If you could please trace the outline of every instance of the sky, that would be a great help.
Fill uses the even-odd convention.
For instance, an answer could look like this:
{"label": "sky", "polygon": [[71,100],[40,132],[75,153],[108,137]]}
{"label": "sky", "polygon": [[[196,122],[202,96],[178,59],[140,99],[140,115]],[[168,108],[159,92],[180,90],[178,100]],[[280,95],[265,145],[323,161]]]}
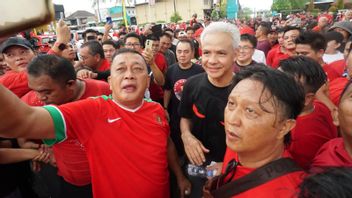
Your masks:
{"label": "sky", "polygon": [[[76,11],[79,10],[86,10],[92,12],[94,12],[95,11],[91,8],[93,0],[54,0],[52,1],[56,4],[63,4],[65,9],[66,14],[71,14]],[[242,7],[248,7],[252,9],[258,10],[265,9],[270,9],[272,2],[272,0],[240,0],[240,5],[241,3]],[[106,0],[108,1],[110,0]]]}

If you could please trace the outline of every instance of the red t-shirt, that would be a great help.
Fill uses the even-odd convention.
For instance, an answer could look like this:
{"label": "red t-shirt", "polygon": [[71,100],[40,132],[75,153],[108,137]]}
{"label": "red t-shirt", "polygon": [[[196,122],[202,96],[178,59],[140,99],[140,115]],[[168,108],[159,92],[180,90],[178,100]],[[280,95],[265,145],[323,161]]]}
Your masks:
{"label": "red t-shirt", "polygon": [[333,80],[334,81],[329,82],[329,96],[331,101],[337,106],[338,106],[340,100],[341,94],[345,87],[348,82],[348,79],[343,77],[340,77]]}
{"label": "red t-shirt", "polygon": [[[306,175],[303,171],[297,171],[279,177],[270,181],[241,193],[232,197],[240,198],[269,197],[283,198],[292,197],[297,193],[298,187],[302,180]],[[238,165],[233,179],[231,180],[236,180],[250,173],[256,169],[253,168],[249,168]],[[224,159],[223,168],[223,173],[226,167],[230,160],[235,159],[239,162],[238,158],[237,153],[228,148],[227,148]],[[290,157],[290,155],[286,150],[281,157]]]}
{"label": "red t-shirt", "polygon": [[102,72],[110,69],[110,63],[105,59],[103,59],[102,63],[100,65],[97,69],[97,71]]}
{"label": "red t-shirt", "polygon": [[30,91],[30,89],[28,86],[28,81],[27,72],[25,71],[17,72],[13,71],[9,71],[4,74],[5,75],[0,76],[0,84],[7,88],[19,97],[21,97]]}
{"label": "red t-shirt", "polygon": [[331,69],[335,70],[339,78],[340,77],[341,77],[345,71],[346,66],[346,62],[343,58],[342,60],[338,60],[330,63],[329,66],[330,64]]}
{"label": "red t-shirt", "polygon": [[270,66],[275,69],[279,67],[279,65],[280,61],[286,59],[290,57],[288,54],[281,52],[280,47],[276,48],[273,48],[275,49],[269,51],[267,56],[267,60],[266,61],[268,66]]}
{"label": "red t-shirt", "polygon": [[323,144],[332,139],[338,136],[337,129],[333,122],[330,111],[324,104],[318,101],[314,101],[314,111],[307,115],[299,116],[296,120],[296,124],[295,128],[291,130],[291,142],[288,150],[291,154],[294,160],[304,169],[308,169],[316,153]]}
{"label": "red t-shirt", "polygon": [[[86,154],[84,146],[75,138],[70,138],[65,141],[54,145],[53,149],[58,169],[58,175],[63,176],[64,180],[71,184],[78,186],[83,186],[91,183],[91,176],[89,168],[88,160]],[[109,95],[111,92],[108,83],[101,81],[89,79],[84,80],[85,84],[85,91],[79,100],[95,96],[105,95]],[[32,106],[42,106],[45,104],[39,100],[35,92],[31,91],[22,98],[23,101]]]}
{"label": "red t-shirt", "polygon": [[[156,101],[164,99],[163,98],[163,91],[162,87],[158,85],[152,80],[150,84],[149,90],[150,92],[151,99]],[[159,52],[155,55],[155,62],[158,67],[161,71],[164,75],[167,69],[167,65],[166,60],[164,56],[164,55]]]}
{"label": "red t-shirt", "polygon": [[336,69],[334,67],[335,62],[333,62],[329,64],[324,64],[323,66],[323,70],[324,70],[326,74],[328,79],[330,82],[337,78],[342,76],[342,74],[340,75]]}
{"label": "red t-shirt", "polygon": [[145,197],[162,198],[169,197],[169,184],[167,154],[167,141],[169,137],[169,128],[165,113],[160,104],[153,102],[144,101],[141,106],[133,110],[124,108],[116,103],[111,97],[103,96],[104,97],[92,98],[62,105],[58,107],[50,106],[44,106],[52,116],[55,128],[56,137],[55,142],[61,142],[67,139],[78,139],[81,144],[85,147],[92,177],[92,185],[94,197],[112,198],[121,197]]}
{"label": "red t-shirt", "polygon": [[352,169],[352,158],[348,153],[345,148],[343,140],[343,138],[336,138],[329,141],[322,146],[317,153],[312,163],[312,167],[342,167],[351,167]]}

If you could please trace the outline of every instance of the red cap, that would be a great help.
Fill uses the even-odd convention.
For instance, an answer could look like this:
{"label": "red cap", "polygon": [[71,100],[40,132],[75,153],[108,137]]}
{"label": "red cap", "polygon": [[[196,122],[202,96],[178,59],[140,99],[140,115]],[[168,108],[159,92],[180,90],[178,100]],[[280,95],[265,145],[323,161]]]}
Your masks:
{"label": "red cap", "polygon": [[241,36],[242,34],[246,34],[255,35],[255,33],[253,29],[247,26],[244,26],[240,28],[240,32]]}

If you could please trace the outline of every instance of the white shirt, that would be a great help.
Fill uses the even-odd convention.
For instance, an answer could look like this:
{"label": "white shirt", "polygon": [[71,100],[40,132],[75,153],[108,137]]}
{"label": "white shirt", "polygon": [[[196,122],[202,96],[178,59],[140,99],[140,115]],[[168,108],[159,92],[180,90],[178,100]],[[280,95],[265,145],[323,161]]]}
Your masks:
{"label": "white shirt", "polygon": [[264,52],[260,50],[255,49],[254,54],[253,52],[252,58],[255,62],[260,63],[262,63],[266,65],[266,58]]}
{"label": "white shirt", "polygon": [[336,54],[325,54],[323,55],[323,59],[325,63],[329,64],[336,61],[344,59],[344,57],[343,53],[342,53],[338,51]]}

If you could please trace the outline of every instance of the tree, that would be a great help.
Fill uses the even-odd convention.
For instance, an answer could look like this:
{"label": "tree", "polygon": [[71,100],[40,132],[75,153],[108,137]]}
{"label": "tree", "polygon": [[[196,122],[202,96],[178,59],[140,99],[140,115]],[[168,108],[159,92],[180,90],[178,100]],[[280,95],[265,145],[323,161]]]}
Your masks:
{"label": "tree", "polygon": [[314,9],[314,1],[312,0],[310,0],[307,10],[307,11],[312,12]]}
{"label": "tree", "polygon": [[304,9],[306,4],[309,0],[273,0],[272,10],[277,11],[285,10],[300,9]]}
{"label": "tree", "polygon": [[340,9],[344,9],[344,1],[342,0],[337,0],[336,5],[337,8]]}
{"label": "tree", "polygon": [[170,17],[170,21],[174,23],[179,23],[177,22],[182,20],[182,18],[179,14],[178,12],[174,12],[172,16]]}
{"label": "tree", "polygon": [[251,18],[251,16],[253,13],[252,9],[251,9],[247,7],[244,8],[240,10],[239,10],[238,14],[238,18],[243,19],[243,18],[247,19],[247,20]]}

